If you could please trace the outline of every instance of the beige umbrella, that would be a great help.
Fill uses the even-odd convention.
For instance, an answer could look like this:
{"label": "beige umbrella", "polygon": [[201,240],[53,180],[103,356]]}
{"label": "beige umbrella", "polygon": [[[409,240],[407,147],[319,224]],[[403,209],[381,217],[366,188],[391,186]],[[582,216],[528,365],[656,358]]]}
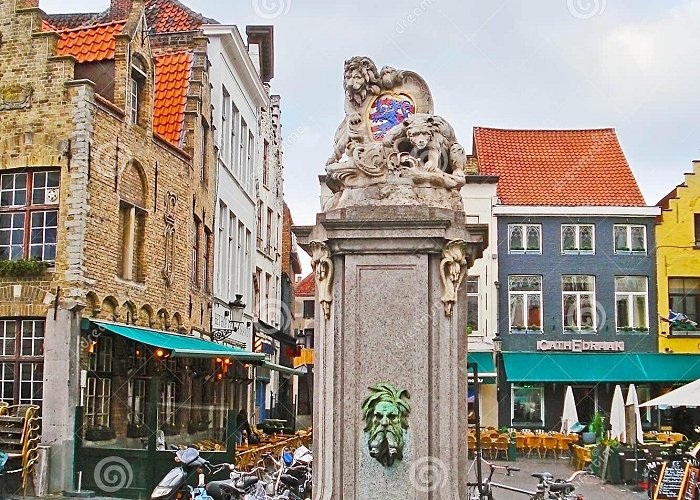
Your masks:
{"label": "beige umbrella", "polygon": [[561,432],[568,434],[573,431],[571,429],[578,425],[579,419],[577,412],[575,400],[571,386],[567,386],[564,402],[564,406],[563,410]]}
{"label": "beige umbrella", "polygon": [[625,404],[621,388],[618,384],[615,387],[610,414],[610,419],[611,431],[610,436],[612,439],[616,439],[620,442],[627,442],[625,428]]}
{"label": "beige umbrella", "polygon": [[[634,384],[630,384],[627,397],[626,406],[633,407],[634,417],[635,421],[636,437],[636,443],[643,443],[643,432],[639,407],[638,395]],[[631,440],[631,436],[627,436],[630,438],[629,441]]]}

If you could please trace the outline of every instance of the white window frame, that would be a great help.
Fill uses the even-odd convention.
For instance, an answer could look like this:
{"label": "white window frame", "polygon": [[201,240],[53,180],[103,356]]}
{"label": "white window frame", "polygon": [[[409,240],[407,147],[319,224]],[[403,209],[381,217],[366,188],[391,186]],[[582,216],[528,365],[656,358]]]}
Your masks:
{"label": "white window frame", "polygon": [[176,399],[176,385],[175,381],[170,380],[168,381],[164,381],[160,396],[159,427],[160,429],[164,425],[175,425],[175,420],[177,408]]}
{"label": "white window frame", "polygon": [[[509,331],[512,333],[523,333],[542,334],[544,326],[543,321],[543,277],[540,275],[510,275],[508,278],[508,311]],[[539,301],[540,329],[538,330],[529,328],[531,325],[526,324],[529,299],[530,296],[539,296]],[[538,278],[540,287],[539,291],[521,290],[511,290],[511,282],[518,278]],[[523,319],[522,328],[519,327],[520,323],[513,324],[513,319],[511,316],[511,308],[512,298],[516,295],[522,296],[523,304]]]}
{"label": "white window frame", "polygon": [[[595,224],[591,223],[582,223],[580,224],[562,224],[560,230],[561,252],[563,254],[595,255]],[[575,249],[564,249],[564,231],[566,227],[573,227],[575,230]],[[592,248],[590,250],[586,249],[581,250],[581,227],[591,227],[591,244]]]}
{"label": "white window frame", "polygon": [[[640,224],[615,224],[613,227],[613,248],[615,254],[639,254],[646,255],[648,246],[646,225]],[[634,250],[631,245],[632,237],[631,233],[633,228],[641,228],[643,231],[643,240],[644,246],[642,250]],[[616,234],[617,228],[625,228],[626,232],[626,241],[628,250],[618,249],[616,245],[617,241]]]}
{"label": "white window frame", "polygon": [[133,378],[128,381],[128,398],[127,402],[128,410],[128,424],[140,426],[145,424],[146,389],[146,380],[141,378]]}
{"label": "white window frame", "polygon": [[232,136],[230,131],[231,123],[229,115],[231,107],[231,98],[225,86],[222,85],[222,95],[221,118],[221,142],[220,146],[221,148],[219,157],[225,164],[229,163],[231,143]]}
{"label": "white window frame", "polygon": [[245,120],[241,116],[240,122],[239,145],[239,152],[238,163],[236,172],[239,178],[239,180],[242,186],[248,186],[248,176],[246,159],[247,157],[247,145],[248,126]]}
{"label": "white window frame", "polygon": [[[597,333],[598,320],[597,316],[596,285],[596,277],[593,275],[563,275],[561,280],[562,300],[562,327],[565,334],[575,333],[576,334],[582,333],[589,334],[593,334]],[[593,285],[592,290],[580,291],[564,291],[564,282],[567,277],[583,277],[592,278]],[[565,326],[565,319],[567,315],[565,298],[568,296],[575,297],[576,301],[576,307],[577,313],[575,330],[567,330],[570,326]],[[581,305],[583,296],[587,296],[590,295],[593,306],[592,313],[592,328],[582,328],[582,309]]]}
{"label": "white window frame", "polygon": [[[468,329],[471,321],[467,316],[467,333],[471,335],[478,334],[480,333],[481,320],[481,298],[479,293],[480,281],[479,276],[467,276],[465,279],[465,285],[467,300],[472,299],[476,301],[476,312],[477,310],[476,326],[469,333]],[[470,291],[468,284],[472,282],[475,286],[474,291]],[[468,311],[468,303],[467,306]]]}
{"label": "white window frame", "polygon": [[519,389],[540,389],[540,421],[543,423],[540,425],[544,426],[545,402],[544,385],[533,385],[525,386],[517,384],[511,384],[511,402],[510,406],[511,420],[511,425],[514,425],[514,417],[515,391]]}
{"label": "white window frame", "polygon": [[[616,328],[617,332],[622,332],[633,331],[639,333],[649,333],[649,318],[648,277],[644,276],[615,276],[615,304]],[[621,326],[619,323],[617,303],[618,298],[627,298],[627,311],[628,317],[633,323],[634,319],[634,304],[637,297],[644,297],[644,318],[645,326],[637,326],[633,325]],[[644,279],[645,290],[642,292],[618,292],[617,284],[619,278],[628,278],[630,277]],[[631,328],[634,330],[625,330],[625,328]]]}
{"label": "white window frame", "polygon": [[[541,224],[508,224],[508,254],[542,254],[542,229]],[[538,235],[538,249],[528,249],[527,247],[528,233],[531,228],[536,228]],[[514,230],[521,230],[523,245],[523,249],[511,248],[511,236]]]}
{"label": "white window frame", "polygon": [[240,114],[233,100],[231,100],[230,125],[231,123],[230,132],[230,144],[231,148],[229,153],[230,157],[230,167],[233,172],[238,172],[239,164],[238,166],[237,158],[239,153],[238,136],[239,138],[238,129],[240,125]]}
{"label": "white window frame", "polygon": [[111,378],[105,377],[89,376],[87,379],[87,387],[85,417],[85,422],[88,427],[101,426],[106,427],[110,427],[111,399]]}

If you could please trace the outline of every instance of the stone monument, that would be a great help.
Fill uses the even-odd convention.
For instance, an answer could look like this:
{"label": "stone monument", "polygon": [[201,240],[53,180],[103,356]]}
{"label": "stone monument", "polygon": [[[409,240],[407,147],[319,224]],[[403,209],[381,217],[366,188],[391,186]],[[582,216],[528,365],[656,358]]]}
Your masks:
{"label": "stone monument", "polygon": [[467,377],[466,296],[461,284],[472,261],[481,256],[486,240],[486,227],[466,225],[459,189],[465,184],[465,153],[448,121],[434,114],[432,96],[426,83],[417,73],[385,67],[378,71],[372,59],[355,56],[344,63],[345,116],[336,133],[334,149],[326,165],[326,184],[334,194],[325,203],[315,226],[294,228],[301,244],[311,253],[318,300],[315,346],[314,429],[314,500],[466,499],[467,463]]}

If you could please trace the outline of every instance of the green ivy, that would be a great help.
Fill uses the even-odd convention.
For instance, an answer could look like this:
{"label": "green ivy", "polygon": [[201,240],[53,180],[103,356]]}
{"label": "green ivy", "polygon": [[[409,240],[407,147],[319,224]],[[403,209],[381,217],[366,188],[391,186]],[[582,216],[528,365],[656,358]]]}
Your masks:
{"label": "green ivy", "polygon": [[49,263],[33,259],[29,260],[21,259],[16,260],[0,260],[0,277],[38,277],[43,275],[49,266]]}

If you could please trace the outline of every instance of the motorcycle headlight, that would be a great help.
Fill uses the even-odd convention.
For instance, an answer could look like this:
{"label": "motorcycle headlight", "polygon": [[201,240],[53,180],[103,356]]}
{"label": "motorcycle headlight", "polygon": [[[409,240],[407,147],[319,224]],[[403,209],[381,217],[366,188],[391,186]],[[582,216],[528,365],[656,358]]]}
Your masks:
{"label": "motorcycle headlight", "polygon": [[152,500],[153,499],[160,498],[168,496],[171,492],[171,488],[164,487],[160,486],[157,486],[153,491],[151,495]]}

